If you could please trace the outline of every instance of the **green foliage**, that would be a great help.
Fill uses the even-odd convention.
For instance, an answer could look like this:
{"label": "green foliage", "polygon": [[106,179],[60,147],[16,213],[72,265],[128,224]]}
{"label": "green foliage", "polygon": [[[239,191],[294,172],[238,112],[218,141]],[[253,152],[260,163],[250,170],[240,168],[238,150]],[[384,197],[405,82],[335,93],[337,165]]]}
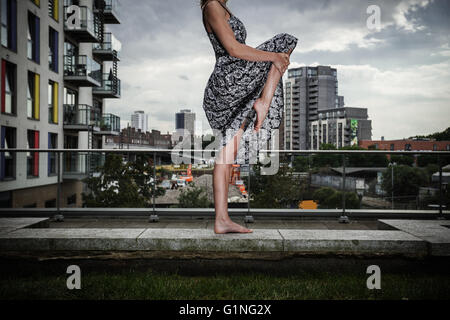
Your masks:
{"label": "green foliage", "polygon": [[[255,172],[251,177],[250,189],[251,193],[251,207],[260,208],[285,208],[298,207],[298,202],[309,198],[307,191],[306,184],[301,182],[300,178],[292,175],[293,169],[286,166],[280,166],[279,171],[274,175],[262,175],[260,165],[254,165],[253,168]],[[248,178],[245,182],[247,191],[248,189]]]}
{"label": "green foliage", "polygon": [[103,207],[126,208],[143,208],[150,207],[153,193],[155,193],[155,197],[160,196],[165,194],[165,190],[161,187],[154,190],[152,180],[152,164],[149,160],[150,157],[143,155],[137,156],[137,160],[123,163],[121,155],[112,154],[108,154],[106,158],[104,166],[98,168],[100,175],[97,177],[90,177],[83,179],[87,186],[91,192],[86,193],[82,193],[84,205],[88,207]]}
{"label": "green foliage", "polygon": [[427,136],[416,136],[413,138],[419,138],[417,139],[425,138],[434,139],[437,141],[450,141],[450,127],[448,127],[448,128],[441,132],[437,132],[429,135]]}
{"label": "green foliage", "polygon": [[392,156],[391,154],[391,162],[394,162],[398,165],[403,165],[412,166],[414,162],[414,156],[412,155],[397,155],[393,154]]}
{"label": "green foliage", "polygon": [[[338,191],[332,188],[328,187],[323,187],[313,192],[313,199],[317,201],[320,209],[329,209],[342,208],[343,191]],[[359,198],[355,192],[345,192],[345,196],[346,208],[356,209],[360,208],[360,202]]]}
{"label": "green foliage", "polygon": [[[427,176],[426,171],[420,168],[412,167],[405,165],[399,165],[394,167],[394,194],[397,196],[418,196],[419,188],[426,185],[429,179]],[[382,189],[388,194],[392,193],[392,168],[387,168],[382,175]]]}
{"label": "green foliage", "polygon": [[[386,167],[389,162],[385,154],[362,154],[354,153],[356,154],[346,155],[346,166],[349,167]],[[358,146],[346,146],[340,149],[343,150],[367,150]]]}
{"label": "green foliage", "polygon": [[190,185],[182,189],[180,194],[178,197],[179,204],[178,207],[183,208],[208,208],[212,206],[212,204],[209,200],[206,193],[206,189],[203,187],[197,187],[193,181]]}

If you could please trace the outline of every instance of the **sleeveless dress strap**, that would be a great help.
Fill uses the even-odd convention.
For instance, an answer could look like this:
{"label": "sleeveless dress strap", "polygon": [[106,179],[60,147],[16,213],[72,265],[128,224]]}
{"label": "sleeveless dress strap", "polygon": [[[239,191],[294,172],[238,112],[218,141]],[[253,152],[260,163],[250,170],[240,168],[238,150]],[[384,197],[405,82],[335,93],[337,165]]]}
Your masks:
{"label": "sleeveless dress strap", "polygon": [[206,2],[201,9],[202,9],[202,19],[204,27],[207,33],[210,33],[207,30],[204,18],[204,10],[207,4],[212,1],[217,1],[230,15],[230,17],[234,15],[229,11],[229,10],[221,1],[217,0],[210,0]]}

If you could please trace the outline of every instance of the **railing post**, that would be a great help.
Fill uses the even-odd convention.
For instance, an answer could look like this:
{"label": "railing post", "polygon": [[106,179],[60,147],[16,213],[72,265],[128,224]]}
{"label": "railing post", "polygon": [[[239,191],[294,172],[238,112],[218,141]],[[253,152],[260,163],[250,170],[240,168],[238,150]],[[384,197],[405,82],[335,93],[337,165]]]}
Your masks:
{"label": "railing post", "polygon": [[342,172],[343,184],[342,203],[342,213],[339,219],[339,222],[342,223],[349,223],[349,219],[346,215],[346,192],[345,188],[346,184],[345,185],[346,180],[345,163],[346,159],[345,157],[345,153],[343,153],[342,156],[342,168],[343,168]]}
{"label": "railing post", "polygon": [[443,199],[442,180],[442,165],[440,156],[438,155],[439,176],[439,212],[438,219],[444,219],[442,207],[443,207]]}
{"label": "railing post", "polygon": [[153,155],[153,184],[152,197],[153,207],[153,211],[150,217],[149,221],[152,222],[158,222],[159,220],[159,218],[157,214],[156,215],[155,202],[156,184],[156,153],[154,150]]}
{"label": "railing post", "polygon": [[247,223],[253,223],[254,221],[254,219],[250,212],[250,190],[251,172],[251,163],[249,163],[248,170],[248,188],[247,192],[248,208],[246,216],[244,217],[244,221]]}
{"label": "railing post", "polygon": [[54,217],[54,221],[60,222],[64,221],[64,216],[61,214],[60,209],[61,203],[60,205],[61,191],[61,155],[60,157],[61,152],[59,151],[56,153],[57,157],[57,196],[56,200],[57,212],[55,216]]}

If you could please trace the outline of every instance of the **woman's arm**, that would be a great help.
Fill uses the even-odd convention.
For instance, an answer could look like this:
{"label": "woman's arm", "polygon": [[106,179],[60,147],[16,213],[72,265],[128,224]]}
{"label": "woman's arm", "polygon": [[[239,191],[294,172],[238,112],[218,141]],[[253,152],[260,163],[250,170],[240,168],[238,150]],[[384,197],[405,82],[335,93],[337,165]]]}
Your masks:
{"label": "woman's arm", "polygon": [[238,58],[251,61],[272,61],[280,72],[289,64],[289,55],[285,53],[270,52],[256,49],[241,43],[236,40],[234,33],[229,24],[226,18],[226,10],[216,1],[211,1],[205,5],[205,19],[209,24],[219,39],[221,43],[227,51],[229,55]]}

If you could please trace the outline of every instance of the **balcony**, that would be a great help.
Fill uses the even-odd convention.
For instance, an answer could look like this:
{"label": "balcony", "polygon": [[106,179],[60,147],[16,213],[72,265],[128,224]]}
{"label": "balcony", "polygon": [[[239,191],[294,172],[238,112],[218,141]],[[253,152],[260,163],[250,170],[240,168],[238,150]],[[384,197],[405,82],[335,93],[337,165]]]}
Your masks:
{"label": "balcony", "polygon": [[120,24],[119,16],[118,13],[120,4],[119,0],[99,0],[95,2],[94,13],[98,13],[102,12],[104,17],[104,23],[109,24]]}
{"label": "balcony", "polygon": [[105,33],[103,43],[93,43],[93,55],[100,60],[105,61],[120,61],[119,55],[121,50],[121,43],[116,39],[112,33]]}
{"label": "balcony", "polygon": [[82,87],[97,87],[101,86],[101,67],[98,63],[87,56],[83,55],[77,56],[72,56],[64,55],[64,81],[70,82],[74,85]]}
{"label": "balcony", "polygon": [[64,130],[86,131],[91,129],[94,131],[100,131],[100,114],[90,106],[86,105],[69,105],[65,104],[64,107]]}
{"label": "balcony", "polygon": [[103,73],[102,79],[101,83],[99,87],[93,88],[93,94],[98,96],[102,98],[120,98],[121,94],[121,84],[120,79],[111,75],[110,73]]}
{"label": "balcony", "polygon": [[64,154],[63,173],[63,179],[74,180],[81,180],[87,177],[91,174],[95,172],[98,166],[104,165],[105,160],[105,156],[101,154],[95,153],[91,153],[81,152],[79,153],[69,152]]}
{"label": "balcony", "polygon": [[120,134],[120,117],[117,116],[112,114],[104,114],[101,119],[100,122],[99,127],[100,125],[100,131],[94,132],[94,134],[105,135],[116,135],[116,136]]}
{"label": "balcony", "polygon": [[[65,32],[78,42],[98,42],[100,33],[100,21],[97,16],[95,16],[89,8],[84,6],[64,6],[64,28]],[[78,24],[74,23],[77,19],[74,18],[79,14],[80,19]]]}

